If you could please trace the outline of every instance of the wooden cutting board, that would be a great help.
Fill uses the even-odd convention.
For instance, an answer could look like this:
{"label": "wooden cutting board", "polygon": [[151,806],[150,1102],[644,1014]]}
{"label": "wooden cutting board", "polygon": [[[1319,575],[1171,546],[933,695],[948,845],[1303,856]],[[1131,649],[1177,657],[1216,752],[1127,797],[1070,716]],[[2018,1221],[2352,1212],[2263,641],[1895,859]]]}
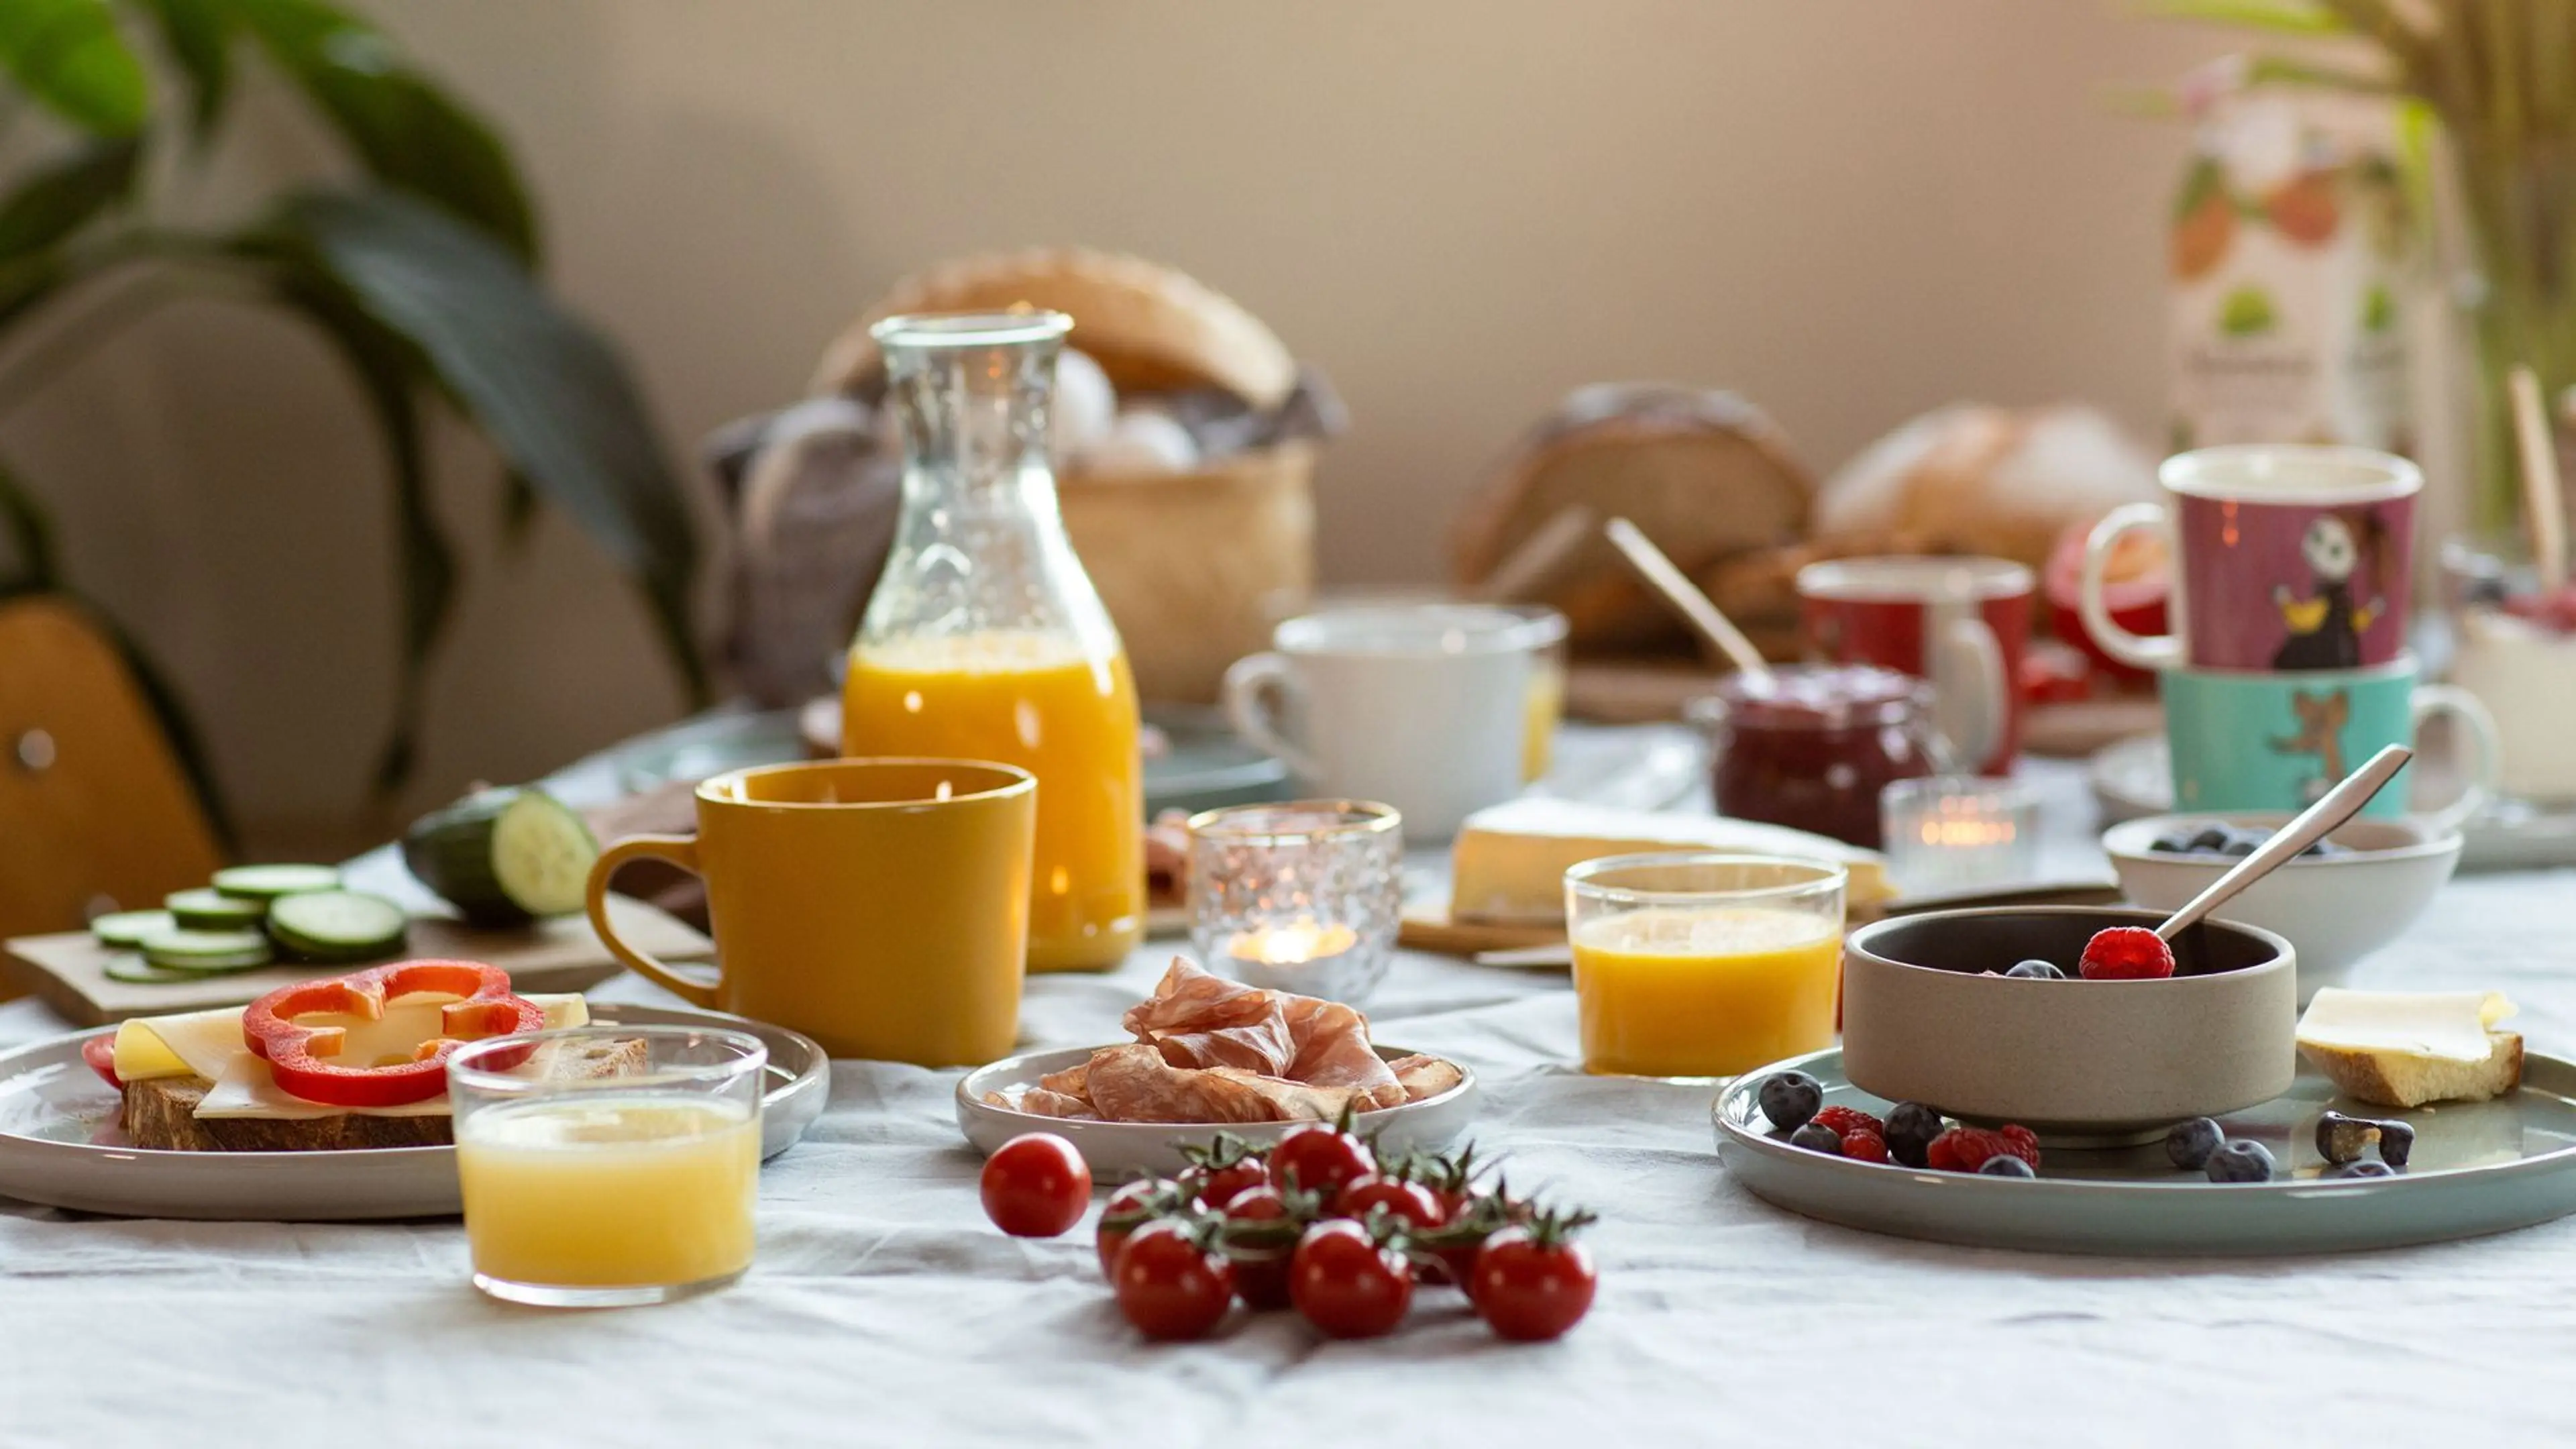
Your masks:
{"label": "wooden cutting board", "polygon": [[[103,968],[113,952],[85,930],[7,940],[5,963],[15,982],[78,1026],[107,1025],[135,1016],[169,1014],[245,1004],[282,986],[360,968],[286,965],[183,982],[127,983],[108,979]],[[403,958],[452,958],[486,962],[504,968],[521,991],[568,992],[586,989],[621,970],[583,916],[559,917],[516,928],[477,929],[446,916],[415,917]],[[713,941],[679,920],[643,902],[612,893],[607,900],[609,917],[620,937],[636,949],[666,960],[712,960]]]}

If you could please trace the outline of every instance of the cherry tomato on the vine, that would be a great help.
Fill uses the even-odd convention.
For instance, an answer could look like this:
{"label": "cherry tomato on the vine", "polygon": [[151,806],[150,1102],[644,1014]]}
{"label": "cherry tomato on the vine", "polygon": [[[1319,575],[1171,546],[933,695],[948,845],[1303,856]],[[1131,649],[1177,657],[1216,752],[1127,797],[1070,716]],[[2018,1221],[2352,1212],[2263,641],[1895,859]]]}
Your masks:
{"label": "cherry tomato on the vine", "polygon": [[[1277,1243],[1229,1242],[1228,1256],[1232,1265],[1236,1295],[1252,1310],[1272,1310],[1290,1307],[1289,1273],[1297,1241],[1292,1237]],[[1276,1189],[1263,1185],[1238,1194],[1224,1211],[1229,1224],[1251,1225],[1292,1222],[1295,1215],[1287,1199]]]}
{"label": "cherry tomato on the vine", "polygon": [[1117,1189],[1102,1210],[1095,1234],[1095,1245],[1104,1278],[1115,1280],[1117,1253],[1134,1231],[1153,1216],[1175,1210],[1183,1200],[1183,1189],[1169,1179],[1139,1179]]}
{"label": "cherry tomato on the vine", "polygon": [[1233,1299],[1232,1272],[1224,1256],[1207,1251],[1195,1226],[1176,1219],[1160,1219],[1138,1228],[1119,1251],[1113,1281],[1117,1302],[1126,1319],[1149,1339],[1170,1341],[1202,1338],[1222,1320]]}
{"label": "cherry tomato on the vine", "polygon": [[1407,1223],[1413,1230],[1437,1229],[1446,1219],[1435,1193],[1418,1183],[1373,1174],[1357,1178],[1342,1186],[1331,1202],[1334,1217],[1365,1218],[1373,1208],[1384,1208],[1390,1215]]}
{"label": "cherry tomato on the vine", "polygon": [[1209,1209],[1224,1211],[1242,1192],[1267,1185],[1269,1181],[1266,1165],[1259,1157],[1247,1157],[1225,1166],[1194,1169],[1181,1179]]}
{"label": "cherry tomato on the vine", "polygon": [[1050,1133],[1028,1133],[1007,1141],[989,1157],[981,1173],[981,1198],[989,1219],[1008,1235],[1031,1237],[1056,1237],[1077,1224],[1089,1206],[1092,1187],[1091,1171],[1077,1149],[1068,1140]]}
{"label": "cherry tomato on the vine", "polygon": [[1478,1313],[1499,1337],[1518,1341],[1541,1341],[1561,1337],[1587,1314],[1597,1290],[1597,1273],[1587,1248],[1544,1225],[1506,1227],[1489,1238],[1476,1259],[1470,1295]]}
{"label": "cherry tomato on the vine", "polygon": [[1293,1255],[1290,1273],[1291,1299],[1302,1316],[1319,1331],[1336,1338],[1364,1338],[1389,1334],[1401,1323],[1410,1306],[1413,1284],[1411,1267],[1401,1254],[1377,1244],[1364,1225],[1346,1218],[1318,1223],[1307,1231]]}
{"label": "cherry tomato on the vine", "polygon": [[1328,1201],[1349,1181],[1371,1173],[1376,1163],[1370,1149],[1355,1136],[1320,1124],[1290,1132],[1269,1152],[1268,1171],[1270,1185],[1284,1189],[1293,1186],[1321,1194]]}

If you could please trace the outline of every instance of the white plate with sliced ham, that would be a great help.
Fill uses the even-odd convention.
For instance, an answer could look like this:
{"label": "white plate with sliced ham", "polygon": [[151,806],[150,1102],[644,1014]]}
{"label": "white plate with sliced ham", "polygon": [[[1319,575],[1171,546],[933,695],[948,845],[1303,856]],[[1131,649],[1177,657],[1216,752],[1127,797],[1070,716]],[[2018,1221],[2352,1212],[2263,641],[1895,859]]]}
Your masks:
{"label": "white plate with sliced ham", "polygon": [[1371,1042],[1365,1015],[1345,1004],[1241,985],[1177,959],[1151,997],[1125,1013],[1126,1042],[1027,1054],[982,1067],[961,1080],[956,1095],[957,1121],[970,1143],[987,1154],[1023,1132],[1048,1131],[1072,1140],[1100,1181],[1138,1172],[1173,1173],[1183,1168],[1182,1146],[1204,1143],[1221,1129],[1266,1147],[1300,1124],[1334,1121],[1349,1107],[1357,1129],[1399,1149],[1439,1147],[1457,1138],[1474,1114],[1479,1092],[1473,1072],[1461,1063]]}

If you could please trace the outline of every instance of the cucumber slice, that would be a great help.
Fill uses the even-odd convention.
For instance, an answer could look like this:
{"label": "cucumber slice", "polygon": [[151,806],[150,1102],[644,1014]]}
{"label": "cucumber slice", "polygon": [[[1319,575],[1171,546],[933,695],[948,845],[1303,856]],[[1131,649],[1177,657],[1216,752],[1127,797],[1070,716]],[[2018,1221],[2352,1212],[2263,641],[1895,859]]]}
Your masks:
{"label": "cucumber slice", "polygon": [[301,959],[330,962],[358,961],[385,957],[398,953],[406,938],[408,918],[400,904],[380,896],[343,891],[324,891],[281,897],[272,903],[266,929],[278,945]]}
{"label": "cucumber slice", "polygon": [[109,956],[102,965],[103,974],[110,980],[130,984],[175,984],[203,979],[200,973],[192,971],[173,971],[151,965],[134,952],[118,952]]}
{"label": "cucumber slice", "polygon": [[198,888],[173,893],[165,897],[165,904],[179,928],[201,931],[232,931],[256,926],[268,910],[265,902],[234,897],[210,888]]}
{"label": "cucumber slice", "polygon": [[275,957],[268,938],[256,930],[202,930],[179,928],[146,938],[141,944],[145,963],[169,971],[206,974],[248,969],[270,963]]}
{"label": "cucumber slice", "polygon": [[93,935],[103,944],[118,947],[136,947],[148,936],[176,928],[177,923],[171,913],[165,910],[141,910],[102,914],[90,922]]}
{"label": "cucumber slice", "polygon": [[255,900],[272,900],[290,895],[338,890],[342,883],[338,870],[330,866],[280,863],[238,866],[217,870],[212,878],[213,889],[227,896]]}
{"label": "cucumber slice", "polygon": [[521,787],[485,791],[422,818],[406,833],[403,858],[415,876],[458,909],[467,922],[480,925],[520,925],[535,917],[576,912],[583,908],[588,873],[600,850],[583,818],[541,790]]}

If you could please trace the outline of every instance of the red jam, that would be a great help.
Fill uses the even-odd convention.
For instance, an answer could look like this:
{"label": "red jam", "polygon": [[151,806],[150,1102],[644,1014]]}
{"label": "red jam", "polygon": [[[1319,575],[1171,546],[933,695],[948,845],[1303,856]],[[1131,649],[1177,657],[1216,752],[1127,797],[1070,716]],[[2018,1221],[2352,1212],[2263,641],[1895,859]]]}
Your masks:
{"label": "red jam", "polygon": [[1718,681],[1714,697],[1697,702],[1690,713],[1708,731],[1714,751],[1712,782],[1716,807],[1723,815],[1799,828],[1873,849],[1881,845],[1880,791],[1891,781],[1935,774],[1930,685],[1907,674],[1863,664],[1775,666],[1764,679],[1739,673]]}

